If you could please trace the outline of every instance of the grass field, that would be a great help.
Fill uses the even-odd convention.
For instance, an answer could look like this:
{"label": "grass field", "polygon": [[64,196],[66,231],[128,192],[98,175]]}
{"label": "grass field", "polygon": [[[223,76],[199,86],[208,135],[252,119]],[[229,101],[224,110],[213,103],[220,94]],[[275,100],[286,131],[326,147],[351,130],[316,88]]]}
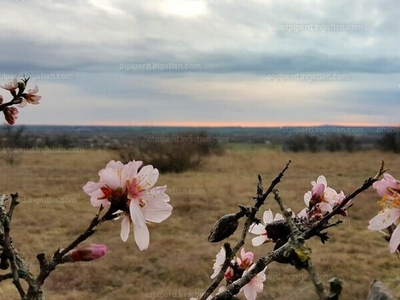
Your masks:
{"label": "grass field", "polygon": [[[173,210],[172,216],[161,224],[153,224],[150,229],[150,248],[143,252],[139,251],[131,235],[125,244],[119,237],[120,221],[106,222],[86,243],[106,243],[110,251],[103,258],[76,266],[68,265],[58,267],[46,281],[43,288],[49,300],[108,299],[132,300],[139,299],[187,299],[198,296],[204,291],[210,282],[213,260],[223,243],[210,244],[207,240],[209,230],[218,218],[224,214],[237,212],[237,204],[252,205],[252,198],[255,194],[258,174],[263,176],[265,187],[279,173],[290,158],[293,163],[278,187],[286,204],[298,213],[304,206],[303,196],[311,187],[310,182],[322,174],[327,177],[329,186],[348,194],[377,172],[382,158],[393,176],[400,178],[400,155],[380,152],[334,153],[289,153],[259,149],[252,151],[245,147],[229,150],[222,156],[211,157],[198,171],[179,174],[161,174],[157,185],[167,184]],[[10,166],[0,160],[0,192],[7,194],[19,192],[21,203],[14,213],[11,233],[16,247],[25,257],[35,275],[39,271],[35,255],[44,251],[48,257],[59,247],[64,247],[86,228],[96,211],[90,204],[89,198],[81,189],[88,180],[98,181],[97,173],[110,159],[117,159],[111,152],[88,150],[83,153],[57,154],[25,153],[19,166]],[[317,239],[306,242],[313,250],[312,259],[321,279],[326,283],[332,277],[338,277],[344,280],[343,299],[366,299],[370,282],[374,279],[380,279],[390,288],[396,297],[400,297],[400,262],[395,255],[390,255],[387,243],[382,239],[379,233],[367,230],[368,221],[379,211],[378,197],[372,189],[356,198],[354,207],[350,211],[350,215],[341,226],[330,229],[330,241],[323,246]],[[297,271],[291,266],[274,263],[267,268],[264,292],[256,299],[318,299],[304,271]],[[0,285],[0,299],[19,299],[15,287],[8,281]],[[267,254],[274,246],[270,243],[256,248],[251,245],[252,236],[248,236],[244,249],[254,251],[257,257]],[[264,209],[271,208],[274,214],[278,209],[272,198],[268,198]],[[236,234],[228,240],[232,244],[238,239]]]}

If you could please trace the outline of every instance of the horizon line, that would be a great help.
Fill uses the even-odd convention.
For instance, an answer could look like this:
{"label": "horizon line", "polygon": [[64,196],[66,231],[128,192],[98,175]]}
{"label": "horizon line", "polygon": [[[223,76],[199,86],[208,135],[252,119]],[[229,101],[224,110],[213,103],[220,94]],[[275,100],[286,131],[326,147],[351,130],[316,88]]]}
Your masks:
{"label": "horizon line", "polygon": [[228,127],[260,128],[270,128],[293,127],[311,127],[332,126],[355,127],[400,127],[400,123],[395,124],[393,123],[380,123],[358,122],[325,122],[327,123],[319,122],[245,122],[241,123],[225,122],[152,122],[135,123],[129,122],[88,122],[90,123],[74,124],[15,124],[22,126],[93,126],[116,127],[207,127],[223,127],[230,128]]}

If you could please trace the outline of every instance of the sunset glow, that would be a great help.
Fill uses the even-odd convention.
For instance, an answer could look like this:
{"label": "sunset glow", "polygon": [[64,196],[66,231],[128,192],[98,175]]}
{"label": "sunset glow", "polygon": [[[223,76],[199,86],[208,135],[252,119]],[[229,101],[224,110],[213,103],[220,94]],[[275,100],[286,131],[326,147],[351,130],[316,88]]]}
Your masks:
{"label": "sunset glow", "polygon": [[291,123],[277,122],[274,123],[270,122],[174,122],[152,122],[146,123],[124,122],[95,122],[82,125],[97,126],[158,126],[173,127],[249,127],[253,128],[258,127],[311,127],[328,125],[329,126],[337,126],[360,127],[395,127],[400,126],[400,123],[388,123],[384,124],[370,123],[354,123],[346,122],[334,123],[304,122],[295,122]]}

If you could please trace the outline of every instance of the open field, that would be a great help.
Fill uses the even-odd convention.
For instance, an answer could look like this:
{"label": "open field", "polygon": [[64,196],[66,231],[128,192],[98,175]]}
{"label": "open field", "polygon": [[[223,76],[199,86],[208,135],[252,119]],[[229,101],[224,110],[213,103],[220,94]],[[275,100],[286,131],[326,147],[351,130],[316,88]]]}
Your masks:
{"label": "open field", "polygon": [[[209,284],[212,271],[213,259],[223,243],[211,244],[207,241],[208,231],[221,215],[237,211],[237,204],[251,205],[255,194],[258,174],[263,175],[265,188],[291,158],[292,164],[278,187],[286,204],[298,213],[304,206],[303,194],[311,189],[310,182],[322,174],[327,177],[329,186],[348,194],[377,172],[381,159],[385,160],[393,176],[400,178],[400,155],[380,152],[332,153],[289,153],[259,149],[252,151],[243,148],[229,150],[222,156],[212,156],[199,171],[179,174],[161,174],[157,185],[167,184],[173,210],[172,216],[162,223],[151,225],[150,248],[143,252],[139,252],[132,235],[125,244],[119,237],[120,221],[111,221],[102,225],[98,233],[91,237],[87,243],[106,243],[110,251],[102,259],[75,266],[67,265],[58,267],[45,282],[44,290],[48,300],[109,299],[131,300],[154,299],[188,299],[192,296],[199,296]],[[88,180],[98,181],[97,173],[110,159],[117,159],[111,152],[90,150],[79,153],[23,153],[22,164],[15,166],[6,165],[1,159],[0,193],[19,192],[21,204],[16,208],[12,222],[12,236],[16,247],[26,258],[34,273],[39,272],[35,256],[43,251],[49,256],[59,247],[64,247],[85,229],[96,211],[90,204],[89,198],[81,189]],[[326,283],[332,277],[338,277],[344,280],[344,290],[342,299],[366,299],[369,283],[374,279],[380,279],[390,288],[396,297],[400,297],[400,262],[395,255],[390,255],[387,243],[382,239],[379,233],[367,230],[368,221],[379,211],[377,194],[371,189],[356,198],[354,206],[343,224],[330,230],[330,240],[325,246],[315,239],[306,243],[313,248],[312,259],[321,279]],[[291,266],[274,263],[267,268],[264,292],[256,299],[318,299],[304,271],[297,271]],[[0,285],[0,299],[18,299],[15,287],[8,281]],[[256,248],[251,245],[252,236],[248,236],[244,249],[254,251],[257,257],[270,251],[273,244],[267,244]],[[274,213],[279,209],[272,199],[268,197],[265,208],[271,208]],[[237,238],[236,234],[228,240],[233,243]]]}

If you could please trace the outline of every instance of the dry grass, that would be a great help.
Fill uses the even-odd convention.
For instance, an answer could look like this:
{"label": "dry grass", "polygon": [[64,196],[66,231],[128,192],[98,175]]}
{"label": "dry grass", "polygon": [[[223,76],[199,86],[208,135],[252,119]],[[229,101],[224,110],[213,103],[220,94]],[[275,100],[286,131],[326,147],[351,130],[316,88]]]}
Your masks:
{"label": "dry grass", "polygon": [[[140,252],[131,236],[125,244],[119,238],[120,221],[103,224],[99,231],[88,242],[108,244],[109,252],[103,259],[76,266],[59,266],[43,286],[49,300],[108,299],[132,300],[139,299],[188,299],[192,296],[198,296],[210,282],[213,260],[222,243],[210,244],[206,240],[210,229],[220,215],[237,211],[237,204],[251,205],[257,181],[257,173],[262,174],[265,187],[276,176],[290,158],[293,162],[279,187],[281,194],[287,205],[297,212],[303,208],[303,194],[311,188],[310,182],[322,174],[326,175],[330,186],[348,193],[362,183],[364,179],[376,173],[381,159],[385,159],[394,177],[399,177],[400,155],[379,152],[350,153],[288,153],[264,150],[229,150],[224,156],[212,157],[200,171],[177,174],[161,174],[158,185],[167,184],[174,210],[172,216],[163,223],[152,226],[150,245],[148,251]],[[81,187],[89,180],[98,180],[97,173],[112,158],[112,154],[104,151],[87,151],[75,154],[24,154],[20,165],[11,167],[0,161],[0,185],[2,193],[18,192],[22,203],[17,207],[12,224],[12,235],[15,245],[25,256],[35,274],[38,270],[36,254],[43,251],[49,256],[58,247],[63,247],[86,228],[95,211]],[[331,241],[325,246],[315,239],[308,242],[313,250],[313,260],[321,279],[325,282],[335,276],[345,280],[343,299],[366,299],[369,283],[374,279],[383,280],[396,296],[400,298],[400,263],[396,256],[389,254],[388,245],[377,232],[370,232],[366,229],[368,222],[378,211],[377,197],[372,189],[358,197],[344,225],[330,230]],[[257,299],[317,299],[304,271],[300,272],[289,266],[274,263],[268,268],[265,290]],[[0,285],[0,299],[17,299],[17,292],[9,281]],[[247,241],[246,250],[253,250],[258,257],[272,249],[270,244],[256,248],[251,246],[250,237]],[[266,207],[278,212],[277,205],[269,198]],[[70,203],[60,203],[61,198],[68,199]],[[55,201],[43,204],[42,198]],[[238,236],[230,238],[233,243]]]}

